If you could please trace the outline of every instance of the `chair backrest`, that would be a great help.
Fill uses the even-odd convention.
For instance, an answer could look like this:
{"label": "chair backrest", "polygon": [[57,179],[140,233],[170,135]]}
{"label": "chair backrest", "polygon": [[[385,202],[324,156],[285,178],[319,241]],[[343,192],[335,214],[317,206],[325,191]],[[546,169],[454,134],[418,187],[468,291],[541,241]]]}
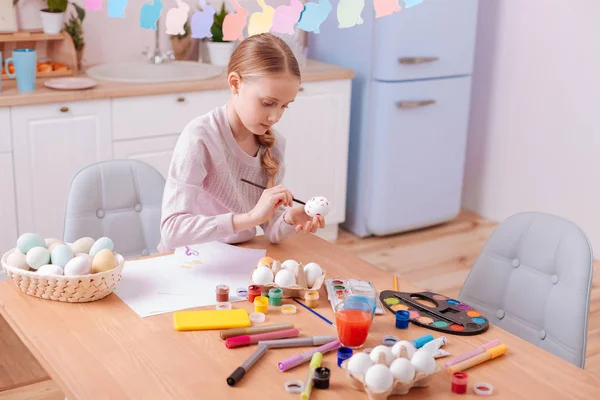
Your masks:
{"label": "chair backrest", "polygon": [[138,160],[111,160],[90,165],[78,172],[72,180],[67,199],[64,227],[63,240],[69,243],[86,236],[97,239],[103,236],[111,237],[115,245],[115,251],[126,257],[144,256],[158,252],[157,248],[160,238],[160,227],[161,205],[165,181],[161,174],[153,167]]}
{"label": "chair backrest", "polygon": [[497,227],[485,245],[470,272],[459,294],[459,300],[481,311],[491,323],[582,368],[585,363],[588,312],[592,279],[593,253],[586,235],[573,223],[553,215],[533,212],[526,212],[509,217]]}

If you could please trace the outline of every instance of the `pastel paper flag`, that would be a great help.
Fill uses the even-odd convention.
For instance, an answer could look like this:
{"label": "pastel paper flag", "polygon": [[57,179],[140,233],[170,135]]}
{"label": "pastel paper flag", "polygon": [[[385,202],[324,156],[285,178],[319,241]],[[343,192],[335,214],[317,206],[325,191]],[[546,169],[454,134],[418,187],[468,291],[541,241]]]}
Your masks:
{"label": "pastel paper flag", "polygon": [[341,0],[338,4],[337,10],[338,26],[340,28],[345,28],[352,27],[358,24],[359,25],[364,22],[361,16],[365,4],[365,0]]}
{"label": "pastel paper flag", "polygon": [[287,34],[293,35],[295,33],[294,28],[300,18],[301,14],[304,10],[304,4],[297,0],[290,0],[290,5],[282,5],[276,8],[273,18],[273,24],[271,28],[271,32]]}
{"label": "pastel paper flag", "polygon": [[212,36],[210,29],[213,24],[214,20],[214,16],[216,12],[214,8],[206,3],[204,0],[199,0],[200,6],[201,4],[202,11],[196,11],[192,16],[190,25],[191,25],[192,38],[211,38]]}
{"label": "pastel paper flag", "polygon": [[185,34],[184,24],[187,22],[189,10],[189,5],[185,3],[180,0],[176,0],[178,8],[172,8],[167,12],[165,21],[166,29],[166,34],[171,35],[181,35]]}
{"label": "pastel paper flag", "polygon": [[410,8],[418,5],[422,3],[424,1],[422,0],[404,0],[405,4],[405,8]]}
{"label": "pastel paper flag", "polygon": [[102,10],[102,0],[85,0],[85,4],[84,7],[86,10],[93,11],[97,11]]}
{"label": "pastel paper flag", "polygon": [[248,36],[269,32],[272,26],[275,9],[264,2],[264,0],[257,0],[257,1],[263,11],[256,12],[251,15],[248,24]]}
{"label": "pastel paper flag", "polygon": [[141,9],[140,14],[140,25],[142,28],[156,30],[157,26],[156,24],[161,12],[163,7],[163,3],[159,0],[152,0],[155,2],[152,4],[144,4]]}
{"label": "pastel paper flag", "polygon": [[235,13],[231,13],[226,15],[223,23],[223,39],[226,41],[230,41],[243,40],[244,38],[243,31],[246,25],[247,18],[249,13],[248,10],[240,6],[236,0],[232,0],[232,2],[236,11]]}
{"label": "pastel paper flag", "polygon": [[302,13],[299,21],[297,27],[305,31],[310,32],[319,33],[319,27],[327,18],[332,9],[332,6],[329,0],[320,0],[320,3],[306,3],[304,11]]}
{"label": "pastel paper flag", "polygon": [[376,18],[387,16],[397,12],[401,11],[401,8],[398,3],[398,0],[374,0],[374,6],[375,10]]}
{"label": "pastel paper flag", "polygon": [[111,18],[125,18],[125,16],[124,11],[127,5],[128,1],[129,0],[108,0],[108,16]]}

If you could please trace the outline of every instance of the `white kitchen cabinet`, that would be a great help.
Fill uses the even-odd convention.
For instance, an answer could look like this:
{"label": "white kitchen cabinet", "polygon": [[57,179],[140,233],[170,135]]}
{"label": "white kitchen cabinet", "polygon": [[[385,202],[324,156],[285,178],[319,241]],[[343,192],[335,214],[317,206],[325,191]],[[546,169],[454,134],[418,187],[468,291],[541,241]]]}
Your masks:
{"label": "white kitchen cabinet", "polygon": [[20,233],[34,232],[46,237],[62,237],[66,201],[71,180],[78,171],[93,163],[111,159],[112,155],[110,100],[97,100],[58,104],[48,104],[32,106],[11,107],[12,136],[16,190],[16,196],[18,207],[18,227]]}
{"label": "white kitchen cabinet", "polygon": [[180,134],[171,135],[152,138],[131,140],[115,142],[113,146],[113,158],[118,159],[135,159],[146,163],[157,169],[163,176],[166,180],[172,156],[172,154]]}
{"label": "white kitchen cabinet", "polygon": [[14,181],[13,172],[13,162],[11,153],[0,153],[0,219],[1,223],[0,230],[0,254],[16,246],[16,241],[18,236]]}
{"label": "white kitchen cabinet", "polygon": [[286,168],[284,184],[298,199],[306,201],[315,196],[325,196],[332,202],[333,208],[326,218],[326,224],[333,227],[321,235],[329,239],[335,239],[337,232],[337,225],[345,220],[346,188],[350,110],[350,99],[351,83],[349,79],[309,83],[304,84],[294,103],[289,106],[279,123],[274,127],[286,140],[285,162]]}
{"label": "white kitchen cabinet", "polygon": [[6,108],[0,108],[0,153],[11,152],[12,147],[11,142],[11,137],[10,114],[10,110],[7,106]]}

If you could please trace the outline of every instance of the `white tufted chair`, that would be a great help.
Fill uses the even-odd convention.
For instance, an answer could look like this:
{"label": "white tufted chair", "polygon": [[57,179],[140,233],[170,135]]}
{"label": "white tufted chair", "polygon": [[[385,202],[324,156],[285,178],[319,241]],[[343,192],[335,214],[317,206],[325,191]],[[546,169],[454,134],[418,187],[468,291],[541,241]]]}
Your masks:
{"label": "white tufted chair", "polygon": [[151,166],[138,160],[113,160],[94,164],[84,168],[76,174],[71,183],[66,208],[63,241],[72,242],[82,237],[88,236],[96,239],[106,235],[114,241],[115,251],[126,257],[143,256],[156,253],[160,237],[160,222],[162,197],[165,181],[161,174]]}
{"label": "white tufted chair", "polygon": [[533,212],[512,215],[495,229],[472,268],[459,295],[459,300],[481,311],[491,323],[582,368],[585,362],[588,311],[592,278],[593,258],[592,250],[586,235],[573,223],[553,215]]}

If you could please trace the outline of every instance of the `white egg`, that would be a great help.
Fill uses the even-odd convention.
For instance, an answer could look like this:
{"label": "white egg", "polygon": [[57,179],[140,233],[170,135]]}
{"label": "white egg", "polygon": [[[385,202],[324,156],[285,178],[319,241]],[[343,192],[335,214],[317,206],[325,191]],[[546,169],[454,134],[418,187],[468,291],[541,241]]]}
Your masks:
{"label": "white egg", "polygon": [[309,289],[310,288],[312,288],[319,277],[322,276],[323,272],[321,268],[317,263],[311,262],[304,266],[304,272]]}
{"label": "white egg", "polygon": [[294,268],[299,264],[297,261],[293,260],[290,259],[285,261],[281,264],[281,268],[284,269],[289,269],[293,271]]}
{"label": "white egg", "polygon": [[50,251],[44,247],[33,247],[28,251],[26,256],[27,264],[32,268],[36,270],[42,266],[50,263]]}
{"label": "white egg", "polygon": [[88,253],[78,253],[74,255],[77,257],[81,257],[86,258],[89,262],[91,266],[91,264],[93,259],[92,255],[91,257]]}
{"label": "white egg", "polygon": [[348,362],[347,368],[351,373],[356,374],[365,374],[368,369],[374,364],[369,355],[369,354],[362,352],[353,355]]}
{"label": "white egg", "polygon": [[414,367],[408,359],[404,358],[398,358],[393,361],[390,367],[390,370],[395,379],[399,381],[404,383],[409,382],[413,380],[415,376],[415,371]]}
{"label": "white egg", "polygon": [[411,342],[404,340],[396,343],[392,348],[392,352],[393,356],[397,358],[401,355],[403,349],[406,349],[407,356],[410,360],[416,351],[415,347]]}
{"label": "white egg", "polygon": [[324,217],[330,212],[331,208],[331,204],[327,198],[320,196],[318,197],[314,197],[309,200],[306,204],[304,208],[306,214],[312,217],[319,215]]}
{"label": "white egg", "polygon": [[14,267],[25,270],[29,270],[30,269],[28,263],[27,265],[26,255],[21,252],[17,250],[14,250],[7,258],[7,264]]}
{"label": "white egg", "polygon": [[42,266],[37,269],[37,273],[41,275],[64,275],[64,273],[63,269],[59,266],[57,265],[47,264]]}
{"label": "white egg", "polygon": [[411,362],[417,372],[421,372],[427,374],[433,373],[436,369],[437,365],[433,356],[428,350],[424,349],[420,349],[415,352],[411,359]]}
{"label": "white egg", "polygon": [[374,363],[378,363],[379,361],[380,355],[383,355],[383,363],[384,363],[388,366],[390,365],[393,360],[393,355],[390,348],[388,346],[382,345],[378,345],[371,351],[369,355],[371,359]]}
{"label": "white egg", "polygon": [[272,270],[266,266],[260,266],[255,269],[252,275],[252,280],[254,284],[259,285],[263,285],[270,282],[273,282],[273,278],[274,278]]}
{"label": "white egg", "polygon": [[291,270],[286,269],[282,269],[276,274],[275,278],[275,282],[278,286],[283,287],[288,287],[295,284],[296,282],[295,277]]}
{"label": "white egg", "polygon": [[365,383],[367,387],[375,391],[385,391],[391,388],[393,384],[393,376],[390,370],[387,366],[380,364],[375,364],[368,369],[365,375]]}
{"label": "white egg", "polygon": [[91,273],[91,259],[89,255],[85,254],[83,256],[79,256],[74,258],[67,263],[64,268],[64,275],[69,276],[73,276],[86,275]]}

